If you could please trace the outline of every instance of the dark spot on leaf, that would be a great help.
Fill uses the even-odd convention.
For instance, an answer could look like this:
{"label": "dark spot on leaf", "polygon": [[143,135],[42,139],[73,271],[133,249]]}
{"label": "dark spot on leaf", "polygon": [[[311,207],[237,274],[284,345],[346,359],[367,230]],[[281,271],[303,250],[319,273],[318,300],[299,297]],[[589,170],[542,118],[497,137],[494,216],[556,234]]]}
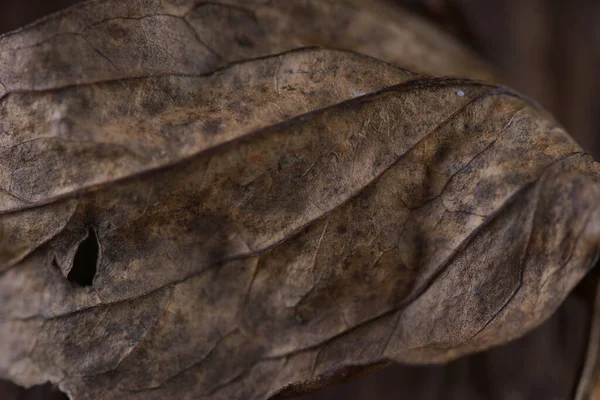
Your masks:
{"label": "dark spot on leaf", "polygon": [[244,35],[236,35],[235,40],[241,47],[248,48],[254,48],[255,46],[253,41],[248,37]]}
{"label": "dark spot on leaf", "polygon": [[292,156],[286,155],[284,155],[279,158],[278,163],[278,169],[281,170],[285,169],[290,168],[297,164],[299,161],[298,159]]}
{"label": "dark spot on leaf", "polygon": [[451,143],[445,142],[441,142],[436,151],[434,157],[434,161],[437,165],[438,164],[444,161],[450,151],[452,150]]}
{"label": "dark spot on leaf", "polygon": [[[141,102],[141,106],[145,113],[150,116],[155,116],[164,113],[166,108],[167,108],[169,103],[165,101],[161,98],[156,96],[146,95]],[[126,110],[129,112],[129,109]]]}
{"label": "dark spot on leaf", "polygon": [[204,124],[203,126],[203,130],[207,133],[213,135],[215,135],[219,133],[221,129],[222,120],[218,119],[215,119]]}
{"label": "dark spot on leaf", "polygon": [[67,277],[69,281],[81,286],[91,286],[97,270],[98,257],[99,253],[99,244],[97,236],[93,228],[88,229],[87,237],[80,243],[74,258],[73,265]]}

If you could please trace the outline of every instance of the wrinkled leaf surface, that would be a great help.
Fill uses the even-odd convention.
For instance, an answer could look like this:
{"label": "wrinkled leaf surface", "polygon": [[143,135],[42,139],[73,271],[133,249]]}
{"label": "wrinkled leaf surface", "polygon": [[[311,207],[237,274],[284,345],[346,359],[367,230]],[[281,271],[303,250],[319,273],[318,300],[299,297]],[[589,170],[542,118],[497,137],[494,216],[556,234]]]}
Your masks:
{"label": "wrinkled leaf surface", "polygon": [[600,186],[598,167],[544,110],[507,88],[468,79],[421,76],[368,56],[372,56],[431,75],[465,74],[482,67],[457,45],[447,45],[442,35],[397,10],[386,16],[379,7],[339,1],[253,1],[222,3],[93,1],[0,38],[0,293],[0,375],[26,385],[52,382],[76,399],[162,399],[166,398],[247,399],[284,398],[390,362],[421,363],[443,362],[517,338],[547,319],[597,259]]}

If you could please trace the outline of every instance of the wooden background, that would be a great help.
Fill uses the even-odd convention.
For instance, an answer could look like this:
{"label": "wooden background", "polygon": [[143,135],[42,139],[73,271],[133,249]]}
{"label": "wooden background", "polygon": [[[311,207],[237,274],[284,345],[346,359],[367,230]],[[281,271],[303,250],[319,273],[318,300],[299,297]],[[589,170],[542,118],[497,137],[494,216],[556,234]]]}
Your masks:
{"label": "wooden background", "polygon": [[[531,97],[550,110],[585,149],[600,160],[600,22],[600,1],[592,0],[394,0],[442,26],[489,60],[501,74],[504,83]],[[594,278],[589,278],[576,291],[553,318],[535,331],[515,343],[442,366],[417,367],[393,366],[357,381],[328,388],[316,394],[305,396],[301,400],[442,400],[465,399],[518,400],[541,399],[555,400],[572,398],[584,353],[590,308],[585,300],[589,295],[588,285],[593,286]],[[9,31],[76,2],[78,0],[0,0],[0,33]],[[0,382],[0,400],[58,400],[66,397],[48,386],[25,390],[5,382]]]}

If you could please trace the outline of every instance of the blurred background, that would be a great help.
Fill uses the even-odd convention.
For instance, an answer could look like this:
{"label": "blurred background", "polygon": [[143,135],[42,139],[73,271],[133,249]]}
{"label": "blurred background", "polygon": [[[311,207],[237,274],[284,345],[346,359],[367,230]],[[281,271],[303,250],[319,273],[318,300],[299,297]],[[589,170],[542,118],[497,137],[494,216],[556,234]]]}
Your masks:
{"label": "blurred background", "polygon": [[[436,24],[458,38],[491,63],[500,74],[503,83],[516,89],[536,100],[553,113],[585,150],[600,158],[600,1],[594,0],[388,0],[396,2]],[[442,366],[392,366],[353,382],[330,387],[316,394],[304,396],[300,400],[428,400],[457,399],[530,400],[536,399],[555,400],[573,398],[586,349],[592,302],[597,274],[593,274],[581,284],[552,318],[533,332],[513,343]],[[10,31],[51,13],[76,3],[81,0],[0,0],[0,33]],[[26,390],[0,380],[0,400],[59,400],[67,397],[47,385]]]}

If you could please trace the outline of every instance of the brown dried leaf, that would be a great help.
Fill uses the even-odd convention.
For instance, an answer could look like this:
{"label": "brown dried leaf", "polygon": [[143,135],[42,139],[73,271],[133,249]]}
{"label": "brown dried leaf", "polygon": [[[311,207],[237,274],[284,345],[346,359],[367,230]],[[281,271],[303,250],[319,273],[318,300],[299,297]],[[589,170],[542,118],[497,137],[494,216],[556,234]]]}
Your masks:
{"label": "brown dried leaf", "polygon": [[413,363],[441,362],[504,343],[527,332],[549,316],[597,259],[600,181],[598,167],[543,110],[508,89],[467,79],[422,77],[377,60],[346,51],[299,47],[309,44],[352,49],[404,65],[416,62],[421,70],[435,75],[480,68],[464,52],[419,22],[394,10],[395,22],[374,10],[340,2],[239,0],[239,4],[135,1],[92,1],[0,39],[0,80],[5,88],[0,103],[0,375],[27,386],[52,381],[76,399],[161,399],[165,398],[250,399],[279,398],[316,388],[346,375],[394,361]]}

